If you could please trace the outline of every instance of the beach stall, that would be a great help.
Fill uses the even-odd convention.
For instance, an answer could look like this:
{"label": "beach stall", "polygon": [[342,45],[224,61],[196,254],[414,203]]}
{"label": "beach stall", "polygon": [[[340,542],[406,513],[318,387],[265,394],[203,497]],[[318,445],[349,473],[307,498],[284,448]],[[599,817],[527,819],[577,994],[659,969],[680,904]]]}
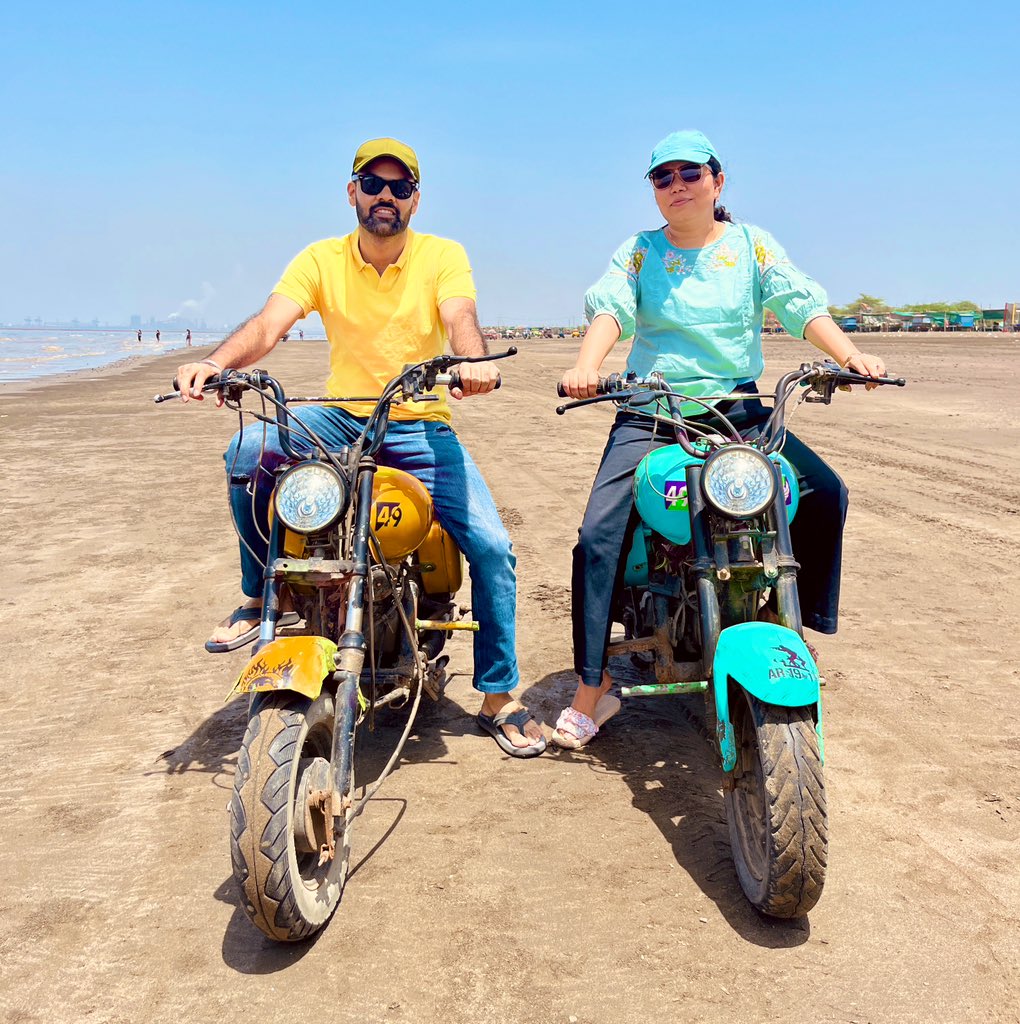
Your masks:
{"label": "beach stall", "polygon": [[982,309],[980,320],[976,329],[988,331],[1001,331],[1004,329],[1005,309]]}
{"label": "beach stall", "polygon": [[949,329],[954,331],[965,330],[969,331],[975,329],[975,323],[976,313],[968,311],[966,312],[954,312],[949,314]]}

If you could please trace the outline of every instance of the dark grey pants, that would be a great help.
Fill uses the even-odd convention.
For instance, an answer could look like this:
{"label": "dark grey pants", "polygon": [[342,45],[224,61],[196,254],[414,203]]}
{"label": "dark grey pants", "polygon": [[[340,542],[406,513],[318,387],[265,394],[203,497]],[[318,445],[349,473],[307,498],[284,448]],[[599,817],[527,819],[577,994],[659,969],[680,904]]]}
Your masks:
{"label": "dark grey pants", "polygon": [[[632,491],[634,473],[642,457],[652,449],[673,442],[669,433],[655,432],[652,420],[621,410],[613,424],[592,489],[573,556],[572,585],[572,618],[575,671],[586,685],[599,686],[606,663],[613,607],[621,586],[623,545],[637,518]],[[843,529],[848,505],[848,490],[838,475],[814,452],[789,432],[782,452],[797,471],[803,494],[790,532],[795,556],[802,566],[797,577],[803,624],[821,633],[833,634],[837,629]],[[725,413],[741,431],[755,433],[769,412],[757,398],[735,402]]]}

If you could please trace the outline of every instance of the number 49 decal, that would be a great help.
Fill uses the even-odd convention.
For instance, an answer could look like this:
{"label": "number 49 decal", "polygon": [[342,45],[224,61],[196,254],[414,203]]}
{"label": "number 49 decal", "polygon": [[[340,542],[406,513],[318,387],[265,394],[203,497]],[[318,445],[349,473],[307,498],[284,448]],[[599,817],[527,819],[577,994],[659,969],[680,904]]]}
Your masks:
{"label": "number 49 decal", "polygon": [[688,508],[687,491],[687,485],[686,480],[676,481],[671,481],[667,480],[665,483],[665,490],[664,494],[666,511],[686,511]]}
{"label": "number 49 decal", "polygon": [[377,502],[374,529],[377,530],[390,526],[395,527],[399,524],[402,516],[402,511],[399,502]]}

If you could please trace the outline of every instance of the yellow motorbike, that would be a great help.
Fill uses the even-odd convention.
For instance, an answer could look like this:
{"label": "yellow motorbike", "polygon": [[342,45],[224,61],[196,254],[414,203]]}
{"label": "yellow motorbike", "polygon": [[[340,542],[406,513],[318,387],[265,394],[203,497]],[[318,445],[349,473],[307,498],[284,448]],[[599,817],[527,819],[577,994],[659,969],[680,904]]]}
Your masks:
{"label": "yellow motorbike", "polygon": [[[221,392],[228,407],[238,410],[245,391],[274,407],[275,416],[252,414],[279,427],[280,444],[289,461],[278,471],[271,504],[270,531],[259,638],[253,654],[230,693],[249,695],[249,720],[238,758],[230,807],[230,847],[233,871],[246,914],[265,935],[279,941],[302,941],[324,927],[339,904],[349,867],[352,824],[397,762],[425,693],[438,701],[445,683],[447,658],[441,653],[450,630],[477,629],[477,623],[464,620],[454,598],[462,582],[462,555],[450,536],[434,518],[432,497],[415,476],[377,464],[376,457],[386,434],[391,406],[408,400],[428,401],[435,386],[460,387],[454,364],[481,360],[444,356],[408,367],[385,388],[354,445],[331,452],[290,407],[281,384],[264,371],[227,371],[209,380],[203,390]],[[354,776],[355,739],[358,728],[384,706],[410,707],[405,727],[383,771],[356,800]],[[305,635],[277,636],[283,586],[306,625]],[[291,443],[292,433],[315,443],[310,455],[299,454]],[[362,401],[366,399],[302,398],[291,402]],[[180,397],[176,392],[155,397],[158,402]],[[485,360],[517,354],[514,348]]]}

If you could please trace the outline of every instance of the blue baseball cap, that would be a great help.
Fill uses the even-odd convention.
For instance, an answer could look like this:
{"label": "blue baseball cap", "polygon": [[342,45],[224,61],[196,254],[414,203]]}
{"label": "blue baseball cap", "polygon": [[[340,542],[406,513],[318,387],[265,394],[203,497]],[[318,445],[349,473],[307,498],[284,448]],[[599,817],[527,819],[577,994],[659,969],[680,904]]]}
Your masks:
{"label": "blue baseball cap", "polygon": [[668,135],[654,147],[646,177],[658,166],[673,161],[683,161],[701,165],[706,164],[713,158],[719,160],[718,154],[706,136],[698,130],[676,131]]}

